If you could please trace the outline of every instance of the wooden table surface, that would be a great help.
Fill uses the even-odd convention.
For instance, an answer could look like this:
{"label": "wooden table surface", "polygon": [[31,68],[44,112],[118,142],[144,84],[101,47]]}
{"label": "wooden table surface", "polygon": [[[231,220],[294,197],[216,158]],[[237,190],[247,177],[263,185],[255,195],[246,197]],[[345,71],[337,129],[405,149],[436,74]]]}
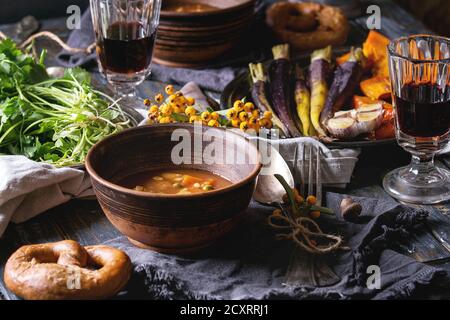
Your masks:
{"label": "wooden table surface", "polygon": [[[65,239],[72,239],[86,245],[98,244],[120,236],[120,234],[105,217],[96,201],[73,200],[19,225],[10,224],[0,242],[0,275],[2,275],[4,264],[9,255],[20,246],[26,244],[49,242]],[[438,239],[443,240],[450,244],[450,204],[427,207],[430,212],[429,226],[413,238],[410,245],[404,248],[403,253],[413,257],[419,261],[444,267],[450,271],[450,251]],[[401,165],[406,165],[410,157],[397,146],[393,145],[379,148],[371,148],[364,150],[357,165],[352,183],[346,190],[341,192],[349,193],[362,188],[372,188],[381,186],[382,177],[389,171]],[[382,15],[393,19],[384,21],[382,31],[392,38],[410,33],[429,32],[424,26],[390,1],[370,1],[378,3],[382,6]],[[51,30],[66,38],[69,34],[62,19],[56,19],[43,22],[43,29]],[[365,38],[365,18],[358,18],[352,22],[353,28],[353,38],[355,42]],[[12,298],[4,287],[1,278],[0,285],[0,298]],[[52,48],[50,51],[58,52],[48,41],[42,41],[40,45]],[[0,30],[8,30],[8,26],[1,26]],[[396,23],[396,17],[402,17],[401,21]],[[212,93],[217,97],[218,93]]]}

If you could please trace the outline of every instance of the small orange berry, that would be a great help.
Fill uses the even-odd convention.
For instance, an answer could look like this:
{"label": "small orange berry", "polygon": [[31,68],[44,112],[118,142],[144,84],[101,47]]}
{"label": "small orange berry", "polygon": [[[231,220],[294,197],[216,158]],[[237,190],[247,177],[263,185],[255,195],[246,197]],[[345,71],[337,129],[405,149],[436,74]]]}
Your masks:
{"label": "small orange berry", "polygon": [[250,117],[250,119],[248,121],[249,125],[252,126],[256,125],[258,123],[258,119],[254,117]]}
{"label": "small orange berry", "polygon": [[317,202],[317,200],[315,196],[309,195],[311,196],[308,196],[306,200],[308,204],[313,205],[315,205]]}
{"label": "small orange berry", "polygon": [[244,104],[244,111],[248,112],[246,113],[251,113],[255,108],[254,104],[252,102],[248,102]]}
{"label": "small orange berry", "polygon": [[265,119],[269,119],[269,120],[273,117],[273,113],[270,111],[266,111],[263,116]]}
{"label": "small orange berry", "polygon": [[239,113],[239,119],[242,121],[247,121],[249,118],[248,114],[244,111],[243,111]]}
{"label": "small orange berry", "polygon": [[168,85],[165,87],[165,91],[168,95],[172,95],[174,93],[174,89],[173,85]]}
{"label": "small orange berry", "polygon": [[168,99],[169,103],[173,104],[177,102],[176,101],[177,97],[173,94],[169,96]]}
{"label": "small orange berry", "polygon": [[192,123],[201,123],[202,121],[200,117],[201,116],[198,116],[194,115],[190,117],[189,122]]}
{"label": "small orange berry", "polygon": [[190,97],[187,97],[186,100],[186,104],[189,106],[193,106],[195,103],[196,102],[194,98]]}
{"label": "small orange berry", "polygon": [[249,128],[248,123],[245,121],[244,121],[240,123],[240,129],[243,131],[247,131]]}
{"label": "small orange berry", "polygon": [[150,106],[151,104],[151,103],[150,99],[144,99],[144,105],[146,106]]}
{"label": "small orange berry", "polygon": [[197,111],[191,106],[187,107],[185,110],[185,114],[189,116],[195,116],[197,113]]}
{"label": "small orange berry", "polygon": [[259,118],[260,116],[260,111],[257,109],[256,109],[251,112],[252,117]]}
{"label": "small orange berry", "polygon": [[150,107],[149,112],[150,114],[154,114],[158,113],[159,109],[160,108],[156,105],[154,105]]}
{"label": "small orange berry", "polygon": [[163,117],[159,120],[160,125],[161,124],[167,124],[171,122],[172,122],[172,121],[171,117],[167,116]]}
{"label": "small orange berry", "polygon": [[201,118],[202,120],[207,122],[208,121],[211,119],[211,114],[207,111],[205,111],[201,113]]}
{"label": "small orange berry", "polygon": [[231,121],[231,125],[236,128],[240,127],[240,125],[241,121],[238,119],[232,119]]}
{"label": "small orange berry", "polygon": [[227,116],[230,120],[233,119],[237,118],[237,113],[235,109],[229,109],[226,114]]}
{"label": "small orange berry", "polygon": [[212,112],[211,115],[211,119],[216,120],[217,120],[221,117],[220,116],[217,112]]}
{"label": "small orange berry", "polygon": [[217,120],[212,119],[212,121],[211,119],[208,123],[208,126],[213,127],[219,127],[220,124],[219,123]]}
{"label": "small orange berry", "polygon": [[321,212],[319,211],[312,211],[310,212],[310,216],[312,219],[316,219],[320,218],[321,214]]}
{"label": "small orange berry", "polygon": [[158,103],[162,103],[163,99],[164,101],[164,96],[160,93],[155,96],[155,101]]}
{"label": "small orange berry", "polygon": [[234,110],[239,113],[239,112],[243,111],[244,107],[244,103],[240,100],[236,100],[233,106],[233,108]]}

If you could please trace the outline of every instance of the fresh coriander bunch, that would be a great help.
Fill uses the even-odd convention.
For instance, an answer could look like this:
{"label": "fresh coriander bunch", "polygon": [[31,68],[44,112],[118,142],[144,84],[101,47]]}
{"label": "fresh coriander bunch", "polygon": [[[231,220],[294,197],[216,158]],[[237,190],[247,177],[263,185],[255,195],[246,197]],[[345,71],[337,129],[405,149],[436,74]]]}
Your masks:
{"label": "fresh coriander bunch", "polygon": [[90,148],[97,142],[107,136],[122,130],[136,125],[135,120],[121,109],[117,101],[92,87],[90,76],[87,72],[81,69],[67,69],[63,77],[57,78],[50,78],[47,73],[43,62],[45,58],[45,52],[41,53],[40,60],[36,61],[28,51],[23,52],[17,48],[13,41],[8,39],[0,42],[0,153],[4,154],[23,155],[33,160],[46,162],[59,166],[66,166],[82,164]]}

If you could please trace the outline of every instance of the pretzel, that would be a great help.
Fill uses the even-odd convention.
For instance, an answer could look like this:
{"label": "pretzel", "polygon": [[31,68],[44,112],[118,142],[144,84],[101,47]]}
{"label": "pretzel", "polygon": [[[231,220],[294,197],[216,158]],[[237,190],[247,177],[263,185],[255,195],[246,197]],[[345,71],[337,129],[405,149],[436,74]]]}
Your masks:
{"label": "pretzel", "polygon": [[273,5],[268,9],[267,16],[267,23],[272,29],[277,37],[282,41],[288,43],[297,50],[313,50],[323,48],[332,45],[338,46],[345,44],[350,30],[350,26],[348,20],[340,9],[335,7],[323,5],[316,3],[300,3],[278,2]]}
{"label": "pretzel", "polygon": [[126,284],[131,276],[132,266],[130,259],[125,253],[117,249],[105,246],[91,246],[83,247],[75,241],[68,240],[59,242],[24,246],[18,249],[8,260],[5,267],[4,278],[5,284],[13,293],[22,298],[30,300],[91,299],[101,299],[110,297],[118,293]]}

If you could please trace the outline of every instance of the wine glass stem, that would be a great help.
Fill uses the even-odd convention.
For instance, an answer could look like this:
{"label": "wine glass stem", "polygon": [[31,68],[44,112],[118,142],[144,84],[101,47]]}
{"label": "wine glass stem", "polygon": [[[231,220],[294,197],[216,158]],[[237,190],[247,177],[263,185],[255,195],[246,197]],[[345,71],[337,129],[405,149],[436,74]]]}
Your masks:
{"label": "wine glass stem", "polygon": [[119,98],[133,98],[137,97],[137,93],[135,87],[126,85],[127,86],[115,86],[116,92],[116,96]]}
{"label": "wine glass stem", "polygon": [[434,159],[434,155],[421,157],[416,155],[412,155],[412,159],[410,167],[411,167],[410,172],[414,173],[416,175],[427,175],[434,171],[435,169]]}

